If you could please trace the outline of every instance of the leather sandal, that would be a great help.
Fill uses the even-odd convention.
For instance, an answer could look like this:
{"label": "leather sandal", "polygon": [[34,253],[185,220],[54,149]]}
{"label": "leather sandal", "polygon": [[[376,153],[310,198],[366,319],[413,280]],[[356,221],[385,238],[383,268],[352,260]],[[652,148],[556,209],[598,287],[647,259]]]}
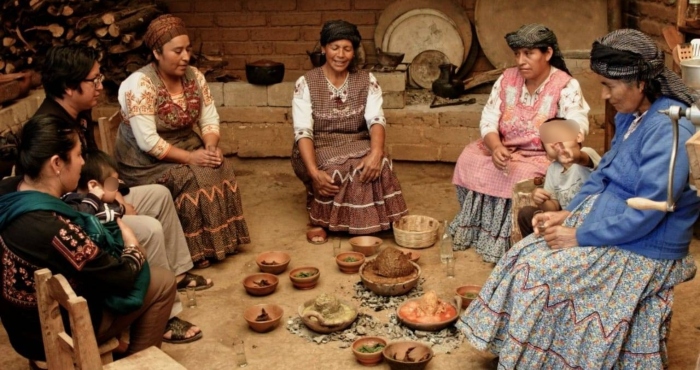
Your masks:
{"label": "leather sandal", "polygon": [[186,272],[182,280],[177,283],[177,290],[181,292],[185,291],[188,286],[189,286],[193,280],[195,283],[195,290],[204,290],[213,287],[213,280],[211,283],[207,283],[207,279],[200,275],[193,274]]}
{"label": "leather sandal", "polygon": [[192,342],[201,339],[203,335],[201,331],[191,337],[186,337],[187,331],[195,325],[191,323],[181,319],[177,317],[172,317],[168,322],[165,329],[165,333],[171,330],[171,335],[170,339],[162,338],[163,342],[175,344],[179,344]]}
{"label": "leather sandal", "polygon": [[[309,242],[309,243],[318,245],[326,243],[328,239],[328,236],[325,230],[321,227],[314,227],[310,229],[306,232],[307,241]],[[316,237],[316,239],[320,238],[322,240],[314,240]]]}
{"label": "leather sandal", "polygon": [[206,259],[204,259],[194,263],[194,268],[197,269],[204,269],[210,267],[211,265],[210,261]]}

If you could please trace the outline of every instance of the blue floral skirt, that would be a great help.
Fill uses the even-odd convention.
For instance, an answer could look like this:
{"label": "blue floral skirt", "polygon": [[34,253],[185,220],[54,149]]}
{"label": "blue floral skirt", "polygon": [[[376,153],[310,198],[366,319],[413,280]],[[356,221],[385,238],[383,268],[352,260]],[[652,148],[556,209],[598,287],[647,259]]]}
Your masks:
{"label": "blue floral skirt", "polygon": [[[610,369],[655,369],[666,367],[667,361],[666,341],[669,333],[673,299],[673,287],[694,277],[697,268],[691,255],[679,260],[656,260],[614,247],[578,247],[560,250],[550,249],[541,237],[530,235],[512,247],[498,263],[479,295],[461,317],[457,324],[472,345],[481,350],[488,350],[499,356],[499,368]],[[565,226],[575,227],[581,224],[590,210],[597,196],[591,196],[579,206],[565,222]]]}
{"label": "blue floral skirt", "polygon": [[472,191],[457,185],[457,194],[460,205],[460,211],[449,225],[450,232],[453,237],[453,245],[455,250],[464,250],[474,245],[476,251],[484,261],[493,263],[497,262],[511,246],[510,239],[512,227],[511,209],[512,205],[511,199],[500,198]]}

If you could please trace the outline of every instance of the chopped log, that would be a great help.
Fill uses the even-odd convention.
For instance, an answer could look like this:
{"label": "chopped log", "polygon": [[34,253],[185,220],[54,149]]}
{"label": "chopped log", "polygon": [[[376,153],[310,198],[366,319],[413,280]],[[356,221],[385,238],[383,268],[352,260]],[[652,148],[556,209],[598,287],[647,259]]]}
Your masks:
{"label": "chopped log", "polygon": [[89,39],[92,38],[92,34],[90,33],[82,33],[84,34],[80,34],[75,37],[74,41],[79,43]]}
{"label": "chopped log", "polygon": [[127,44],[119,44],[109,47],[108,52],[110,54],[119,54],[131,51],[139,47],[143,44],[143,40],[135,40],[131,43]]}
{"label": "chopped log", "polygon": [[4,60],[0,59],[0,71],[2,71],[5,67],[6,64]]}
{"label": "chopped log", "polygon": [[27,29],[26,31],[37,30],[50,31],[53,37],[57,38],[63,35],[64,31],[64,28],[58,24],[54,23],[47,26],[38,26]]}
{"label": "chopped log", "polygon": [[16,39],[12,37],[4,37],[3,40],[3,46],[5,47],[9,47],[15,44],[16,43]]}
{"label": "chopped log", "polygon": [[121,41],[122,43],[127,44],[128,44],[134,41],[135,37],[135,33],[128,33],[123,35],[122,34]]}
{"label": "chopped log", "polygon": [[[150,9],[156,10],[156,6],[152,4],[139,7],[127,8],[123,10],[115,12],[111,12],[114,22],[119,21],[123,19],[131,16],[139,12]],[[105,14],[110,14],[109,12]]]}
{"label": "chopped log", "polygon": [[146,25],[160,12],[154,7],[147,7],[142,10],[134,15],[116,22],[109,26],[109,34],[113,37],[117,37],[122,34],[130,32],[141,26]]}
{"label": "chopped log", "polygon": [[18,25],[15,29],[16,34],[19,39],[25,44],[27,49],[32,52],[36,53],[36,51],[24,38],[19,28],[19,26]]}
{"label": "chopped log", "polygon": [[87,46],[96,49],[100,43],[98,39],[94,38],[92,39],[91,39],[87,42]]}
{"label": "chopped log", "polygon": [[61,12],[61,15],[65,17],[68,17],[74,14],[74,9],[69,5],[64,5],[64,6]]}
{"label": "chopped log", "polygon": [[61,9],[58,7],[54,5],[50,5],[47,9],[47,13],[55,17],[59,17],[61,14]]}
{"label": "chopped log", "polygon": [[475,76],[464,81],[465,87],[465,92],[475,87],[488,83],[496,81],[503,72],[502,68],[497,69],[477,74]]}
{"label": "chopped log", "polygon": [[75,35],[75,30],[71,28],[66,32],[65,39],[69,41],[73,39]]}
{"label": "chopped log", "polygon": [[94,34],[99,38],[104,38],[108,33],[108,27],[106,26],[94,30]]}

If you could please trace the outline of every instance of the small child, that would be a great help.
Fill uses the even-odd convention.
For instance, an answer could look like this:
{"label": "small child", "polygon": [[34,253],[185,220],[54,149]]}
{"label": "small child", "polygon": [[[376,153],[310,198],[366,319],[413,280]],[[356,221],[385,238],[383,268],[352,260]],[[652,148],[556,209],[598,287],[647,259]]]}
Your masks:
{"label": "small child", "polygon": [[125,214],[125,209],[123,205],[116,201],[116,196],[119,186],[119,182],[116,162],[107,154],[99,150],[85,152],[85,163],[82,168],[77,191],[66,194],[62,198],[65,202],[78,211],[94,215],[103,223],[114,221]]}
{"label": "small child", "polygon": [[518,212],[518,223],[523,237],[533,233],[532,218],[540,211],[558,211],[566,207],[569,203],[580,190],[583,184],[589,177],[594,168],[599,164],[600,157],[596,151],[591,148],[582,146],[584,135],[575,121],[554,118],[542,124],[540,128],[540,136],[548,158],[553,161],[547,170],[544,184],[544,188],[536,188],[532,193],[532,197],[537,207],[525,206]]}

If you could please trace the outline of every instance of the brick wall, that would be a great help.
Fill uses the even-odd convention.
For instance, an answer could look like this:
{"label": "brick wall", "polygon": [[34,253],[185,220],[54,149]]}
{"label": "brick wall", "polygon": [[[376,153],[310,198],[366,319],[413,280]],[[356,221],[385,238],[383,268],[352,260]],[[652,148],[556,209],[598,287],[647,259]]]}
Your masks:
{"label": "brick wall", "polygon": [[[677,2],[682,1],[686,2],[689,0],[624,0],[622,5],[623,23],[623,27],[638,29],[643,32],[652,37],[663,50],[669,55],[670,51],[664,39],[661,30],[665,25],[676,25],[677,9]],[[669,56],[667,59],[667,64],[672,63]]]}
{"label": "brick wall", "polygon": [[[191,0],[163,0],[171,13],[183,18],[187,25],[195,52],[199,50],[200,44],[204,53],[224,56],[228,63],[227,69],[245,79],[245,63],[265,58],[284,63],[286,68],[285,81],[293,81],[312,67],[306,52],[312,50],[318,41],[321,27],[324,22],[333,19],[344,19],[357,25],[362,36],[368,64],[376,64],[376,50],[374,42],[374,33],[377,22],[381,13],[393,0]],[[475,0],[455,0],[462,4],[471,22],[474,22],[474,10]],[[485,71],[493,68],[482,52],[478,59],[474,71]],[[477,42],[475,34],[473,42]]]}

